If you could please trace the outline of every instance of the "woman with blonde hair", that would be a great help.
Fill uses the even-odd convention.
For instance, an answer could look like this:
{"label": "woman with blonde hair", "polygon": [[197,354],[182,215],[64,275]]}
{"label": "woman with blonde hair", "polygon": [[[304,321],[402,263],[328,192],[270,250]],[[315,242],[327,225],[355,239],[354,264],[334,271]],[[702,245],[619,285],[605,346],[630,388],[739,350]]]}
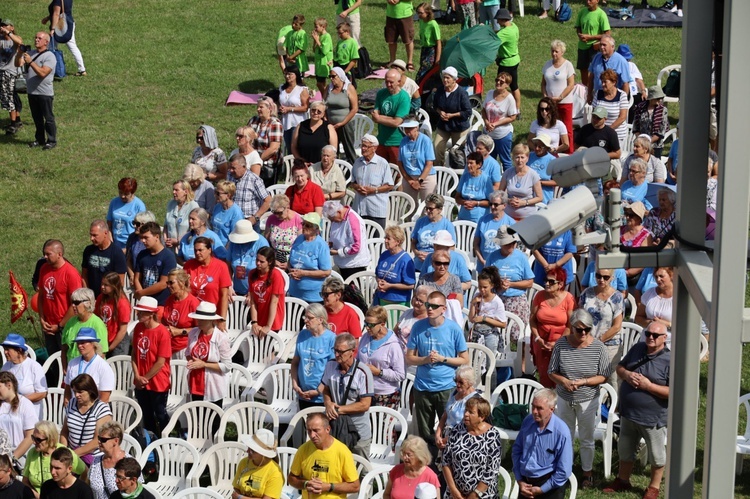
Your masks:
{"label": "woman with blonde hair", "polygon": [[238,221],[244,219],[244,215],[241,208],[233,201],[236,193],[236,184],[230,181],[222,180],[217,183],[214,191],[216,200],[216,204],[213,210],[211,221],[214,231],[219,237],[223,245],[227,245],[229,237]]}
{"label": "woman with blonde hair", "polygon": [[190,293],[190,277],[184,269],[174,269],[168,273],[167,285],[170,294],[165,303],[161,321],[169,330],[171,337],[172,358],[183,359],[188,340],[187,332],[195,326],[195,321],[188,316],[195,311],[200,303],[199,299]]}
{"label": "woman with blonde hair", "polygon": [[281,154],[281,144],[283,137],[283,130],[281,121],[277,117],[278,111],[277,107],[273,100],[269,97],[263,97],[259,99],[257,106],[257,115],[249,120],[247,126],[251,127],[257,134],[253,146],[260,155],[264,165],[261,169],[261,176],[266,186],[272,185],[276,183],[276,177],[278,173],[277,166],[280,162]]}
{"label": "woman with blonde hair", "polygon": [[234,149],[229,156],[231,158],[236,154],[240,154],[245,157],[247,169],[258,176],[261,174],[262,160],[260,155],[254,146],[254,142],[259,136],[251,126],[242,126],[237,129],[235,133],[235,138],[237,142],[237,148]]}
{"label": "woman with blonde hair", "polygon": [[377,290],[374,297],[374,304],[384,305],[389,304],[409,305],[412,291],[416,282],[415,273],[415,267],[411,257],[404,251],[403,246],[406,238],[404,230],[398,226],[388,226],[385,231],[385,250],[379,258],[376,269],[376,275],[378,280]]}
{"label": "woman with blonde hair", "polygon": [[183,173],[183,180],[187,181],[194,193],[194,199],[200,207],[206,209],[209,213],[212,212],[216,201],[214,193],[214,185],[206,179],[206,173],[202,168],[194,163],[188,163]]}
{"label": "woman with blonde hair", "polygon": [[534,205],[543,201],[543,195],[541,179],[537,172],[530,168],[527,163],[529,158],[529,149],[526,144],[520,143],[512,148],[513,168],[507,169],[503,174],[500,184],[500,190],[506,190],[509,200],[505,212],[514,219],[518,221],[528,216],[535,211]]}
{"label": "woman with blonde hair", "polygon": [[176,254],[181,239],[189,229],[189,214],[200,206],[194,199],[194,194],[188,181],[182,179],[175,181],[172,185],[172,191],[173,199],[168,202],[166,210],[166,215],[164,225],[164,238],[165,246],[172,249]]}
{"label": "woman with blonde hair", "polygon": [[[31,488],[34,495],[38,498],[41,487],[44,482],[51,479],[50,465],[51,455],[58,448],[65,447],[60,441],[60,435],[56,425],[50,421],[39,421],[34,426],[31,436],[33,446],[28,450],[26,464],[23,471],[23,484]],[[86,470],[86,464],[73,451],[73,474],[82,475]]]}
{"label": "woman with blonde hair", "polygon": [[[429,466],[433,460],[427,444],[421,437],[414,435],[409,435],[400,448],[401,462],[391,469],[385,491],[383,495],[384,499],[414,499],[417,486],[422,483],[430,483],[439,491],[440,485],[437,475]],[[437,498],[441,497],[438,491]]]}

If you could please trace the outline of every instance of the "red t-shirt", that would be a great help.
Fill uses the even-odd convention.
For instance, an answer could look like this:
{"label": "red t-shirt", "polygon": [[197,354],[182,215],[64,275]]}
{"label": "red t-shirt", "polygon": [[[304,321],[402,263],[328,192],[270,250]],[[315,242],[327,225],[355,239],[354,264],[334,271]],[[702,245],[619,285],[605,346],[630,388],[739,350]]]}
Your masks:
{"label": "red t-shirt", "polygon": [[127,298],[121,296],[115,311],[115,305],[109,300],[104,302],[105,295],[101,294],[96,298],[95,309],[95,314],[103,321],[107,328],[108,334],[108,341],[111,345],[117,334],[119,328],[122,324],[126,324],[130,321],[131,309],[130,304]]}
{"label": "red t-shirt", "polygon": [[133,354],[139,374],[143,376],[151,369],[160,357],[166,358],[166,362],[144,388],[155,392],[167,392],[170,387],[170,360],[172,353],[171,349],[170,334],[166,327],[161,324],[151,329],[146,329],[142,323],[137,323],[133,333]]}
{"label": "red t-shirt", "polygon": [[[187,315],[195,311],[200,303],[200,300],[191,294],[188,294],[186,298],[182,300],[176,300],[174,295],[170,295],[165,302],[164,311],[161,321],[165,325],[182,329],[189,330],[196,326],[196,321]],[[188,341],[187,335],[173,336],[170,333],[172,353],[180,351],[186,348]]]}
{"label": "red t-shirt", "polygon": [[266,283],[267,277],[265,276],[258,278],[254,270],[250,277],[249,288],[252,298],[257,310],[257,316],[258,324],[263,327],[267,326],[270,310],[270,302],[272,294],[280,296],[276,308],[276,314],[271,329],[276,332],[282,328],[285,314],[285,299],[284,284],[285,282],[280,270],[276,268],[271,275],[271,282],[269,287]]}
{"label": "red t-shirt", "polygon": [[71,293],[83,286],[81,276],[73,265],[66,261],[61,267],[56,269],[47,263],[43,264],[40,271],[39,284],[39,305],[43,318],[49,323],[54,325],[59,324],[71,305]]}
{"label": "red t-shirt", "polygon": [[[188,360],[195,359],[207,361],[210,347],[210,337],[204,334],[199,334],[197,340],[192,349],[186,356]],[[188,383],[190,394],[203,396],[205,393],[205,369],[194,369],[189,371],[188,376]]]}
{"label": "red t-shirt", "polygon": [[349,306],[345,304],[341,311],[336,314],[328,311],[328,317],[329,329],[337,335],[345,333],[349,333],[356,338],[360,338],[362,334],[362,328],[359,317],[355,311]]}
{"label": "red t-shirt", "polygon": [[191,293],[202,301],[207,301],[219,307],[220,289],[230,287],[232,283],[227,264],[218,258],[212,257],[208,266],[204,266],[194,259],[192,259],[185,263],[183,268],[190,276],[190,285]]}
{"label": "red t-shirt", "polygon": [[325,201],[325,197],[321,187],[309,180],[301,191],[297,190],[296,184],[289,186],[285,192],[291,201],[290,208],[301,215],[316,211],[315,208],[324,206]]}

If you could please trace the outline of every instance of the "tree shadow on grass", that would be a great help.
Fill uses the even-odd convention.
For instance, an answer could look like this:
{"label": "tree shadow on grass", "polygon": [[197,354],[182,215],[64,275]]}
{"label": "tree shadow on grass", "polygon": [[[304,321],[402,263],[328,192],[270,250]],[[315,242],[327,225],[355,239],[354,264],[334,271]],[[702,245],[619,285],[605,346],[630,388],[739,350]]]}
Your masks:
{"label": "tree shadow on grass", "polygon": [[277,88],[278,84],[266,79],[258,79],[254,80],[249,80],[242,82],[238,83],[238,91],[245,93],[257,93],[264,94],[270,90]]}

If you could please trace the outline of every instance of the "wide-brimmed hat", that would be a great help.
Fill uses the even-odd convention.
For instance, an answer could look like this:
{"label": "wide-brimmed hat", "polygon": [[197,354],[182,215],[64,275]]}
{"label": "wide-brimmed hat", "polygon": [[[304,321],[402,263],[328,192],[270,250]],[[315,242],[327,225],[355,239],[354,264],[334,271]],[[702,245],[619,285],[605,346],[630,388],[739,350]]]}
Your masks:
{"label": "wide-brimmed hat", "polygon": [[392,68],[397,68],[403,71],[407,71],[407,65],[404,60],[399,59],[395,59],[394,61],[390,63],[389,67]]}
{"label": "wide-brimmed hat", "polygon": [[153,312],[157,312],[159,307],[157,300],[155,298],[148,296],[142,296],[138,301],[134,307],[134,309],[140,311]]}
{"label": "wide-brimmed hat", "polygon": [[215,304],[206,301],[202,301],[194,312],[188,314],[188,317],[199,320],[220,320],[224,318],[216,313],[217,308]]}
{"label": "wide-brimmed hat", "polygon": [[496,237],[494,241],[500,246],[502,246],[516,242],[518,242],[518,238],[516,234],[511,234],[507,231],[509,226],[503,224],[497,231]]}
{"label": "wide-brimmed hat", "polygon": [[253,435],[241,435],[240,440],[241,442],[253,451],[265,457],[273,459],[277,456],[276,443],[273,433],[269,430],[265,429],[257,429]]}
{"label": "wide-brimmed hat", "polygon": [[25,338],[18,334],[14,333],[9,333],[6,338],[0,345],[6,348],[17,348],[22,350],[26,352],[28,348],[25,341]]}
{"label": "wide-brimmed hat", "polygon": [[648,91],[647,100],[660,99],[666,98],[662,88],[657,85],[653,85],[653,86],[648,87]]}
{"label": "wide-brimmed hat", "polygon": [[95,329],[89,327],[85,327],[80,329],[73,342],[100,342]]}
{"label": "wide-brimmed hat", "polygon": [[320,226],[321,220],[321,216],[316,212],[311,212],[306,214],[301,217],[303,221],[318,226]]}
{"label": "wide-brimmed hat", "polygon": [[251,222],[245,218],[237,222],[234,228],[228,237],[231,242],[235,244],[242,244],[257,241],[259,237],[258,233],[254,230]]}
{"label": "wide-brimmed hat", "polygon": [[546,134],[540,134],[538,135],[531,140],[534,141],[538,141],[545,145],[548,148],[552,147],[551,146],[551,138]]}
{"label": "wide-brimmed hat", "polygon": [[635,201],[637,202],[632,203],[625,208],[625,212],[630,211],[636,215],[640,217],[641,221],[643,221],[648,211],[643,203],[639,201]]}
{"label": "wide-brimmed hat", "polygon": [[456,243],[450,233],[446,230],[438,230],[435,234],[433,241],[433,245],[448,246],[455,246]]}
{"label": "wide-brimmed hat", "polygon": [[620,44],[617,49],[616,52],[622,56],[627,60],[633,59],[633,55],[628,44]]}

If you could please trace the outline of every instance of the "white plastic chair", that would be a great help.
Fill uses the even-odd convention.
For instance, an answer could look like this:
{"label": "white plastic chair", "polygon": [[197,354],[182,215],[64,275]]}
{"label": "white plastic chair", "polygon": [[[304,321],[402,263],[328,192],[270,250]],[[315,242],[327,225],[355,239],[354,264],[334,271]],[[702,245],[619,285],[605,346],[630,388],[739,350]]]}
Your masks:
{"label": "white plastic chair", "polygon": [[266,403],[275,411],[279,418],[280,424],[288,424],[292,418],[299,410],[296,394],[292,387],[291,364],[278,364],[269,367],[262,373],[248,392],[247,396],[255,402],[255,397],[261,389],[265,389]]}
{"label": "white plastic chair", "polygon": [[355,273],[345,280],[345,284],[353,283],[359,288],[367,304],[370,305],[373,303],[374,295],[377,290],[377,277],[375,272],[367,270]]}
{"label": "white plastic chair", "polygon": [[360,113],[356,113],[350,122],[353,126],[354,130],[353,137],[353,145],[358,156],[361,155],[361,140],[364,135],[372,133],[374,127],[374,123],[370,117]]}
{"label": "white plastic chair", "polygon": [[287,478],[291,468],[297,449],[292,447],[279,446],[277,448],[278,462],[281,469],[285,484],[282,489],[282,497],[291,498],[296,498],[300,497],[299,491],[293,487],[287,484]]}
{"label": "white plastic chair", "polygon": [[66,407],[64,401],[64,389],[56,387],[47,388],[47,394],[43,402],[43,413],[42,420],[52,421],[57,426],[58,430],[61,430],[66,416]]}
{"label": "white plastic chair", "polygon": [[364,330],[365,320],[365,316],[361,309],[353,304],[348,302],[344,302],[344,305],[351,308],[357,315],[359,319],[360,325],[360,331]]}
{"label": "white plastic chair", "polygon": [[[372,441],[369,454],[369,461],[375,465],[383,464],[394,465],[399,462],[400,450],[401,446],[407,435],[408,425],[406,418],[396,410],[387,407],[379,406],[371,406],[368,412],[370,420],[372,433]],[[394,443],[394,435],[398,435]]]}
{"label": "white plastic chair", "polygon": [[643,328],[642,326],[632,322],[623,322],[620,331],[620,335],[622,342],[622,356],[624,357],[632,347],[634,345],[639,342]]}
{"label": "white plastic chair", "polygon": [[146,447],[138,460],[141,467],[145,466],[151,453],[155,453],[157,462],[159,466],[159,480],[148,484],[162,496],[174,497],[177,492],[186,488],[192,482],[196,469],[194,465],[188,473],[186,465],[200,462],[200,455],[197,449],[188,442],[177,438],[162,438],[153,442]]}
{"label": "white plastic chair", "polygon": [[635,322],[635,318],[637,311],[637,303],[635,298],[632,294],[628,293],[626,299],[630,305],[630,311],[629,316],[625,317],[629,322],[633,323]]}
{"label": "white plastic chair", "polygon": [[[660,70],[657,76],[656,83],[662,89],[664,85],[662,80],[669,76],[669,73],[673,70],[681,70],[681,64],[676,64],[672,65],[668,65]],[[679,102],[679,98],[666,96],[665,95],[664,102]]]}
{"label": "white plastic chair", "polygon": [[411,395],[415,380],[415,376],[413,373],[407,372],[404,380],[402,381],[400,386],[401,390],[401,395],[398,410],[407,420],[407,428],[410,429],[410,433],[413,433],[417,430],[410,428],[413,419],[412,416],[412,406]]}
{"label": "white plastic chair", "polygon": [[56,383],[49,385],[49,388],[57,387],[58,388],[62,387],[63,379],[64,378],[63,373],[64,373],[61,358],[61,352],[59,351],[50,355],[43,365],[43,370],[46,376],[52,365],[56,363],[58,368],[58,379]]}
{"label": "white plastic chair", "polygon": [[120,446],[126,454],[138,460],[142,453],[142,449],[139,442],[133,437],[129,433],[124,433]]}
{"label": "white plastic chair", "polygon": [[291,173],[294,162],[294,156],[292,154],[284,156],[283,160],[285,175],[284,181],[279,183],[286,184],[292,184],[291,177]]}
{"label": "white plastic chair", "polygon": [[405,234],[405,241],[403,246],[404,250],[408,253],[412,253],[413,248],[411,248],[411,235],[415,226],[416,221],[410,221],[408,222],[398,223],[399,227],[403,229]]}
{"label": "white plastic chair", "polygon": [[397,325],[400,318],[403,313],[411,308],[403,305],[393,304],[389,304],[384,306],[388,314],[387,317],[387,325],[388,329],[393,329]]}
{"label": "white plastic chair", "polygon": [[143,416],[142,410],[137,401],[132,398],[116,394],[112,394],[110,398],[109,403],[112,414],[112,418],[123,426],[124,431],[127,435],[140,424]]}
{"label": "white plastic chair", "polygon": [[272,197],[275,196],[279,194],[284,194],[289,186],[288,184],[275,184],[265,188]]}
{"label": "white plastic chair", "polygon": [[[568,492],[568,499],[575,499],[577,495],[578,484],[575,475],[571,474],[568,478],[568,482],[570,486]],[[510,493],[510,499],[518,499],[520,492],[518,482],[515,482]]]}
{"label": "white plastic chair", "polygon": [[200,487],[200,478],[207,469],[211,484],[208,488],[217,493],[224,498],[230,498],[233,491],[232,483],[235,477],[238,465],[240,460],[247,455],[247,446],[238,442],[220,442],[208,449],[202,456],[194,474],[192,482],[192,487]]}
{"label": "white plastic chair", "polygon": [[279,358],[279,362],[285,362],[293,357],[297,336],[302,327],[304,314],[308,303],[298,298],[287,296],[285,299],[285,313],[282,328],[278,331],[278,335],[283,342],[284,348]]}
{"label": "white plastic chair", "polygon": [[380,255],[384,252],[385,244],[384,239],[379,237],[368,237],[366,242],[367,242],[368,249],[371,256],[370,262],[368,263],[367,270],[375,272]]}
{"label": "white plastic chair", "polygon": [[459,220],[452,223],[456,234],[456,248],[470,255],[473,255],[473,247],[475,234],[477,226],[475,222],[469,221]]}
{"label": "white plastic chair", "polygon": [[442,166],[433,167],[436,172],[436,179],[437,185],[436,192],[439,193],[445,197],[452,197],[459,183],[459,178],[457,174],[453,169]]}
{"label": "white plastic chair", "polygon": [[367,238],[385,238],[385,230],[378,224],[370,220],[363,219],[364,226],[366,227],[366,234]]}
{"label": "white plastic chair", "polygon": [[178,407],[187,401],[188,390],[187,375],[188,377],[187,360],[173,360],[170,361],[170,378],[171,382],[169,392],[167,399],[167,411],[170,416],[176,411]]}
{"label": "white plastic chair", "polygon": [[279,446],[286,446],[290,445],[298,447],[309,439],[304,428],[305,423],[308,416],[314,413],[325,413],[325,408],[321,406],[313,406],[299,411],[290,419],[286,430],[279,440]]}
{"label": "white plastic chair", "polygon": [[154,488],[149,484],[144,484],[143,486],[145,490],[146,490],[151,493],[154,497],[154,499],[163,499],[162,495]]}
{"label": "white plastic chair", "polygon": [[738,406],[743,407],[744,406],[746,417],[745,431],[743,435],[737,435],[736,440],[736,464],[735,471],[738,476],[742,473],[743,465],[743,457],[746,455],[750,455],[750,392],[739,397]]}
{"label": "white plastic chair", "polygon": [[227,395],[223,400],[222,407],[225,411],[237,404],[243,401],[243,393],[252,385],[255,380],[252,373],[245,367],[235,363],[232,363],[227,374],[227,382],[228,388]]}
{"label": "white plastic chair", "polygon": [[[604,474],[605,478],[610,476],[612,467],[613,427],[614,422],[619,419],[616,415],[614,410],[617,406],[618,398],[617,392],[612,386],[607,383],[602,383],[600,387],[599,403],[597,407],[597,413],[596,418],[597,424],[594,433],[594,439],[602,441],[603,449],[603,454]],[[601,406],[608,402],[610,409],[606,423],[601,421]]]}
{"label": "white plastic chair", "polygon": [[[501,398],[505,403],[522,404],[528,405],[530,410],[534,394],[539,390],[543,389],[542,385],[536,381],[524,378],[515,378],[501,383],[492,393],[490,401],[491,407],[495,408]],[[498,428],[504,439],[514,441],[518,435],[518,431],[499,427]]]}
{"label": "white plastic chair", "polygon": [[335,159],[333,163],[339,166],[344,176],[346,185],[351,181],[352,169],[352,165],[348,161],[341,159]]}
{"label": "white plastic chair", "polygon": [[237,435],[252,435],[259,429],[263,428],[270,429],[276,438],[278,438],[279,430],[279,417],[270,406],[259,402],[241,402],[225,410],[221,418],[217,438],[218,442],[223,442],[228,423],[233,422],[236,426]]}
{"label": "white plastic chair", "polygon": [[210,402],[202,401],[193,401],[180,406],[171,417],[169,422],[166,427],[162,430],[162,438],[167,438],[171,432],[175,429],[178,421],[182,420],[182,431],[186,433],[188,442],[200,452],[204,452],[214,444],[213,426],[214,420],[218,423],[224,413],[223,409]]}
{"label": "white plastic chair", "polygon": [[404,223],[407,219],[415,210],[415,203],[412,197],[405,193],[397,191],[391,191],[389,194],[387,219],[386,221],[387,225],[398,225]]}
{"label": "white plastic chair", "polygon": [[369,472],[361,479],[358,499],[372,499],[375,493],[384,491],[389,479],[389,474],[394,465],[379,465]]}
{"label": "white plastic chair", "polygon": [[[173,499],[225,499],[225,496],[211,489],[199,487],[193,487],[181,490],[174,495]],[[229,496],[231,498],[231,491]]]}
{"label": "white plastic chair", "polygon": [[244,341],[247,346],[246,359],[246,368],[251,374],[253,381],[268,367],[279,362],[280,357],[285,349],[286,344],[279,334],[269,331],[265,337],[261,338],[249,332]]}
{"label": "white plastic chair", "polygon": [[119,395],[126,397],[133,397],[133,374],[131,361],[131,357],[128,355],[117,355],[106,360],[115,374],[115,388],[112,392],[112,396]]}
{"label": "white plastic chair", "polygon": [[394,184],[393,185],[393,191],[397,191],[402,185],[403,179],[400,170],[397,165],[393,163],[388,163],[391,170],[391,173]]}
{"label": "white plastic chair", "polygon": [[487,347],[478,343],[468,342],[467,346],[469,357],[469,364],[474,369],[476,382],[476,388],[482,391],[484,398],[489,399],[489,395],[491,388],[491,380],[492,376],[495,371],[496,361],[495,354]]}
{"label": "white plastic chair", "polygon": [[234,343],[241,333],[246,330],[250,320],[250,307],[245,304],[245,296],[241,296],[235,295],[229,303],[227,314],[227,319],[226,323],[227,333],[229,337],[230,343]]}
{"label": "white plastic chair", "polygon": [[341,200],[341,204],[347,206],[351,206],[356,195],[355,191],[354,191],[350,189],[346,189],[345,195]]}

